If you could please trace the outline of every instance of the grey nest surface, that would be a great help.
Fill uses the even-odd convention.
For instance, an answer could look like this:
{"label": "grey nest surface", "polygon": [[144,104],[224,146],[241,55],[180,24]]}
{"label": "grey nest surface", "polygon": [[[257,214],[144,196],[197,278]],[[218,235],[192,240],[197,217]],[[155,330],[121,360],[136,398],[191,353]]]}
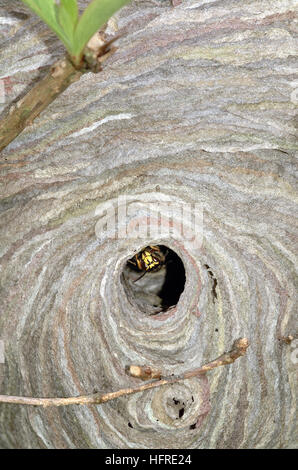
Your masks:
{"label": "grey nest surface", "polygon": [[[140,383],[124,372],[128,364],[145,364],[175,375],[199,366],[230,349],[236,337],[247,337],[251,344],[246,355],[229,366],[218,368],[207,375],[99,405],[42,408],[0,404],[0,444],[2,448],[285,448],[296,446],[295,435],[297,343],[285,344],[280,337],[295,333],[294,317],[297,283],[295,244],[297,240],[297,179],[295,116],[297,105],[297,42],[295,38],[295,0],[234,1],[186,0],[174,8],[169,1],[135,1],[121,10],[109,28],[109,35],[121,34],[116,53],[108,59],[101,74],[85,74],[50,105],[39,118],[1,153],[0,338],[5,348],[5,363],[0,364],[0,393],[36,397],[65,397],[101,391],[108,392]],[[63,47],[45,25],[16,0],[0,0],[0,79],[5,91],[5,102],[0,104],[2,110],[47,72],[52,63],[64,54]],[[199,205],[203,214],[199,244],[194,245],[176,234],[182,217],[176,213],[172,235],[148,236],[142,239],[119,236],[120,224],[98,230],[104,204],[112,205],[121,197],[128,198],[139,221],[147,217],[150,194],[184,205]],[[177,304],[158,313],[140,308],[140,303],[152,304],[141,289],[141,299],[131,294],[122,277],[129,259],[147,245],[163,245],[174,251],[183,262],[186,282]],[[130,228],[131,214],[125,214],[124,222]],[[147,295],[159,295],[154,287]]]}

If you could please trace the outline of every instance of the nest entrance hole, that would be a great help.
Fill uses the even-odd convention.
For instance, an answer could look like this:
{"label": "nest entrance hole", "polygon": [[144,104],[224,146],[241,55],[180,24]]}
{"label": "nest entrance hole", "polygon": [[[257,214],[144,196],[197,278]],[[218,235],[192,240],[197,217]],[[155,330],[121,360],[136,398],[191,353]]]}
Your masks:
{"label": "nest entrance hole", "polygon": [[186,279],[184,266],[182,261],[178,254],[164,245],[152,245],[143,248],[128,260],[124,267],[122,275],[122,280],[127,297],[132,302],[138,305],[139,309],[148,314],[151,315],[166,311],[176,306],[184,289]]}

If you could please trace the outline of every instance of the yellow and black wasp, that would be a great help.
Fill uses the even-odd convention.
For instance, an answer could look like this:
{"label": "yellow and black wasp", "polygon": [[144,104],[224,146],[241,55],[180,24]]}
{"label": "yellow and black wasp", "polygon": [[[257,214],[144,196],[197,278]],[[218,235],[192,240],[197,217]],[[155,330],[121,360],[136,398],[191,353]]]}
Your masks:
{"label": "yellow and black wasp", "polygon": [[146,247],[129,260],[128,259],[128,263],[132,264],[137,270],[143,272],[141,276],[134,281],[135,282],[142,278],[146,273],[159,271],[165,264],[166,256],[158,246],[153,246],[151,245]]}

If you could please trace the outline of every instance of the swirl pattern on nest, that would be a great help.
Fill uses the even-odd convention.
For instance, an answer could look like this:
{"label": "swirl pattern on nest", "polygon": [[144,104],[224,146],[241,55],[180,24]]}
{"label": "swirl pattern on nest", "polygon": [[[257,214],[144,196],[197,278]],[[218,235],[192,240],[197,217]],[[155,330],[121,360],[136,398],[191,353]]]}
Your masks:
{"label": "swirl pattern on nest", "polygon": [[[127,397],[103,405],[40,409],[3,405],[0,410],[0,442],[3,447],[75,448],[124,448],[289,447],[294,444],[295,386],[291,347],[283,345],[277,339],[294,331],[295,265],[295,171],[291,74],[293,47],[290,22],[292,2],[267,1],[261,15],[258,0],[239,7],[234,1],[201,3],[191,0],[174,9],[137,1],[120,13],[119,27],[128,35],[99,78],[87,75],[62,96],[4,152],[3,170],[5,186],[1,198],[1,299],[0,336],[5,345],[5,364],[0,364],[1,393],[32,396],[65,396],[92,393],[94,388],[105,392],[139,383],[124,373],[126,364],[148,364],[175,375],[213,359],[229,348],[238,336],[248,337],[251,345],[246,356],[228,367],[217,369],[205,377]],[[127,195],[136,202],[140,193],[149,194],[158,188],[162,196],[188,204],[199,202],[203,209],[203,244],[193,250],[190,244],[179,238],[111,239],[108,232],[101,237],[96,230],[99,204]],[[145,245],[155,243],[166,245],[179,255],[185,266],[186,284],[177,307],[158,315],[147,315],[127,296],[121,277],[126,261]],[[2,61],[4,74],[17,82],[9,100],[19,93],[21,84],[29,85],[36,68],[52,62],[59,49],[52,35],[31,16],[29,25],[17,19],[5,52],[14,61]],[[144,204],[139,207],[139,218],[144,217]],[[50,52],[44,55],[45,37]],[[26,53],[31,61],[20,62]]]}

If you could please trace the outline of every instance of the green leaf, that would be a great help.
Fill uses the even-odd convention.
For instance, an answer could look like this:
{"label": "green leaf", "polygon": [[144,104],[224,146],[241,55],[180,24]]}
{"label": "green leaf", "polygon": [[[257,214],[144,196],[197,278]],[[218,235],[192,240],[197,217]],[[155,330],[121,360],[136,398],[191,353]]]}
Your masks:
{"label": "green leaf", "polygon": [[78,57],[83,51],[86,45],[91,38],[108,20],[113,14],[131,0],[93,0],[84,11],[76,27],[74,37],[74,54]]}
{"label": "green leaf", "polygon": [[116,11],[131,0],[93,0],[87,7],[79,19],[77,0],[60,0],[59,4],[56,0],[20,0],[25,4],[43,20],[56,34],[64,44],[72,57],[74,63],[79,64],[83,54],[84,48],[90,39],[109,19]]}
{"label": "green leaf", "polygon": [[[56,15],[57,7],[55,0],[20,0],[25,4],[43,20],[56,34],[65,45],[68,51],[72,53],[72,42],[67,33],[63,29],[59,23]],[[70,1],[73,2],[73,0]]]}
{"label": "green leaf", "polygon": [[63,30],[66,34],[70,42],[73,43],[73,38],[74,30],[76,26],[78,19],[78,13],[77,0],[60,0],[60,5],[58,8],[58,14],[59,22]]}
{"label": "green leaf", "polygon": [[73,24],[76,25],[76,24],[78,20],[78,9],[77,0],[60,0],[60,5],[64,7],[67,11],[69,15],[71,18]]}

